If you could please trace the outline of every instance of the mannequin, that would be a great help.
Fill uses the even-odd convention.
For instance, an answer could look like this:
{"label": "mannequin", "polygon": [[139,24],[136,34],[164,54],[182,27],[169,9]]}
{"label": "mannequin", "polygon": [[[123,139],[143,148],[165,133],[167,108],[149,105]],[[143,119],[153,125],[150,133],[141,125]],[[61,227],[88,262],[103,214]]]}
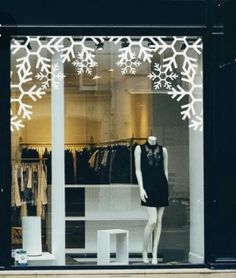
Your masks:
{"label": "mannequin", "polygon": [[158,264],[157,253],[161,233],[162,223],[162,218],[165,206],[168,206],[168,156],[167,149],[157,144],[157,138],[154,136],[149,136],[148,139],[144,145],[137,145],[134,152],[135,160],[135,169],[140,192],[141,205],[146,206],[148,217],[148,221],[145,227],[144,232],[143,250],[142,257],[144,263],[149,263],[148,256],[148,246],[153,232],[154,230],[154,237],[152,253],[152,264]]}

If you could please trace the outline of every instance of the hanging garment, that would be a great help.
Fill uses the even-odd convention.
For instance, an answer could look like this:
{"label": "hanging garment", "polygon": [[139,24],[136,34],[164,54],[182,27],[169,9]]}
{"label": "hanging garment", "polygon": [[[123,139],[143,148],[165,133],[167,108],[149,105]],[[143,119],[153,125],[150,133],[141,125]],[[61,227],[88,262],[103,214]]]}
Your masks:
{"label": "hanging garment", "polygon": [[131,179],[130,180],[131,175],[130,152],[130,151],[127,146],[118,146],[120,145],[113,147],[115,150],[114,157],[112,161],[111,174],[111,183],[130,183]]}
{"label": "hanging garment", "polygon": [[34,215],[41,216],[43,219],[45,206],[47,203],[47,188],[46,169],[45,165],[41,162],[36,163],[29,162],[31,163],[17,163],[12,166],[12,185],[11,198],[12,196],[11,205],[13,207],[21,207],[21,216],[36,216]]}
{"label": "hanging garment", "polygon": [[41,162],[38,166],[38,191],[36,204],[37,208],[37,216],[41,216],[43,219],[45,215],[44,206],[48,203],[47,196],[47,185],[46,172],[43,164]]}
{"label": "hanging garment", "polygon": [[145,202],[141,201],[141,205],[145,206],[154,207],[159,207],[168,206],[168,184],[167,179],[164,172],[163,149],[163,147],[157,144],[151,145],[147,142],[141,146],[141,169],[143,181],[143,185],[148,197]]}
{"label": "hanging garment", "polygon": [[45,163],[47,171],[47,184],[52,184],[51,169],[51,168],[52,152],[47,150],[47,148],[46,148],[43,154],[43,158],[45,159]]}

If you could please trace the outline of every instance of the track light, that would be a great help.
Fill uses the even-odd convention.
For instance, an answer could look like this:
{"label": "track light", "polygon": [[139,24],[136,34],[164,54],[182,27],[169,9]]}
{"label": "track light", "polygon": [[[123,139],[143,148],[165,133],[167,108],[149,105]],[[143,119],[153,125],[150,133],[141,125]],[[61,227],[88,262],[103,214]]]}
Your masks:
{"label": "track light", "polygon": [[186,48],[186,44],[184,43],[182,43],[180,50],[184,50]]}
{"label": "track light", "polygon": [[97,45],[96,51],[97,50],[98,51],[102,51],[104,48],[104,43],[103,42],[99,42]]}
{"label": "track light", "polygon": [[129,43],[127,39],[123,39],[122,38],[121,43],[122,48],[125,48],[129,46]]}
{"label": "track light", "polygon": [[32,47],[30,43],[28,43],[27,46],[28,50],[32,50]]}

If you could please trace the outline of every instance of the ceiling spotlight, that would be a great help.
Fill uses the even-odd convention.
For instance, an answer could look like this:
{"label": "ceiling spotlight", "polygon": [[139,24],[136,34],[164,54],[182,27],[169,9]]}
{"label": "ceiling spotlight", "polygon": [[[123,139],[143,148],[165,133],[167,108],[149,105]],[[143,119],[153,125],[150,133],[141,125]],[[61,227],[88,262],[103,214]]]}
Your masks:
{"label": "ceiling spotlight", "polygon": [[152,49],[155,49],[156,47],[156,46],[153,42],[149,41],[151,42],[148,42],[148,47]]}
{"label": "ceiling spotlight", "polygon": [[32,50],[32,47],[30,43],[28,43],[27,46],[28,50]]}
{"label": "ceiling spotlight", "polygon": [[103,42],[99,42],[97,45],[96,51],[97,50],[98,51],[102,51],[104,48],[104,43]]}
{"label": "ceiling spotlight", "polygon": [[122,48],[125,48],[129,46],[129,43],[127,39],[123,39],[122,38],[121,43]]}
{"label": "ceiling spotlight", "polygon": [[180,50],[185,50],[186,46],[186,44],[184,43],[182,43]]}
{"label": "ceiling spotlight", "polygon": [[21,45],[25,45],[25,44],[27,40],[27,38],[25,37],[21,38],[18,39],[23,41],[20,42]]}

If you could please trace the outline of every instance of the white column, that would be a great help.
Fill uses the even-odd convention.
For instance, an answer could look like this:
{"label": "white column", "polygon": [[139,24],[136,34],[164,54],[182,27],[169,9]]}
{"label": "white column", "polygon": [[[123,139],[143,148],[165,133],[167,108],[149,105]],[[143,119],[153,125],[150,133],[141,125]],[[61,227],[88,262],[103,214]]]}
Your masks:
{"label": "white column", "polygon": [[[52,232],[52,253],[56,259],[56,265],[65,265],[65,193],[64,186],[65,182],[64,163],[64,80],[58,81],[56,88],[52,85],[54,81],[52,79],[51,92],[51,101],[52,117],[51,121],[52,141],[52,189],[51,193],[52,199]],[[60,72],[64,73],[64,66],[61,59],[58,53],[53,56],[52,60],[52,64],[57,63],[59,67]]]}
{"label": "white column", "polygon": [[[190,175],[190,244],[189,261],[192,263],[204,263],[204,177],[203,150],[203,132],[199,131],[194,131],[191,127],[189,130],[189,153],[190,169],[189,167]],[[202,108],[202,103],[199,103],[198,109],[201,110]],[[195,93],[202,94],[202,89],[200,89]]]}

